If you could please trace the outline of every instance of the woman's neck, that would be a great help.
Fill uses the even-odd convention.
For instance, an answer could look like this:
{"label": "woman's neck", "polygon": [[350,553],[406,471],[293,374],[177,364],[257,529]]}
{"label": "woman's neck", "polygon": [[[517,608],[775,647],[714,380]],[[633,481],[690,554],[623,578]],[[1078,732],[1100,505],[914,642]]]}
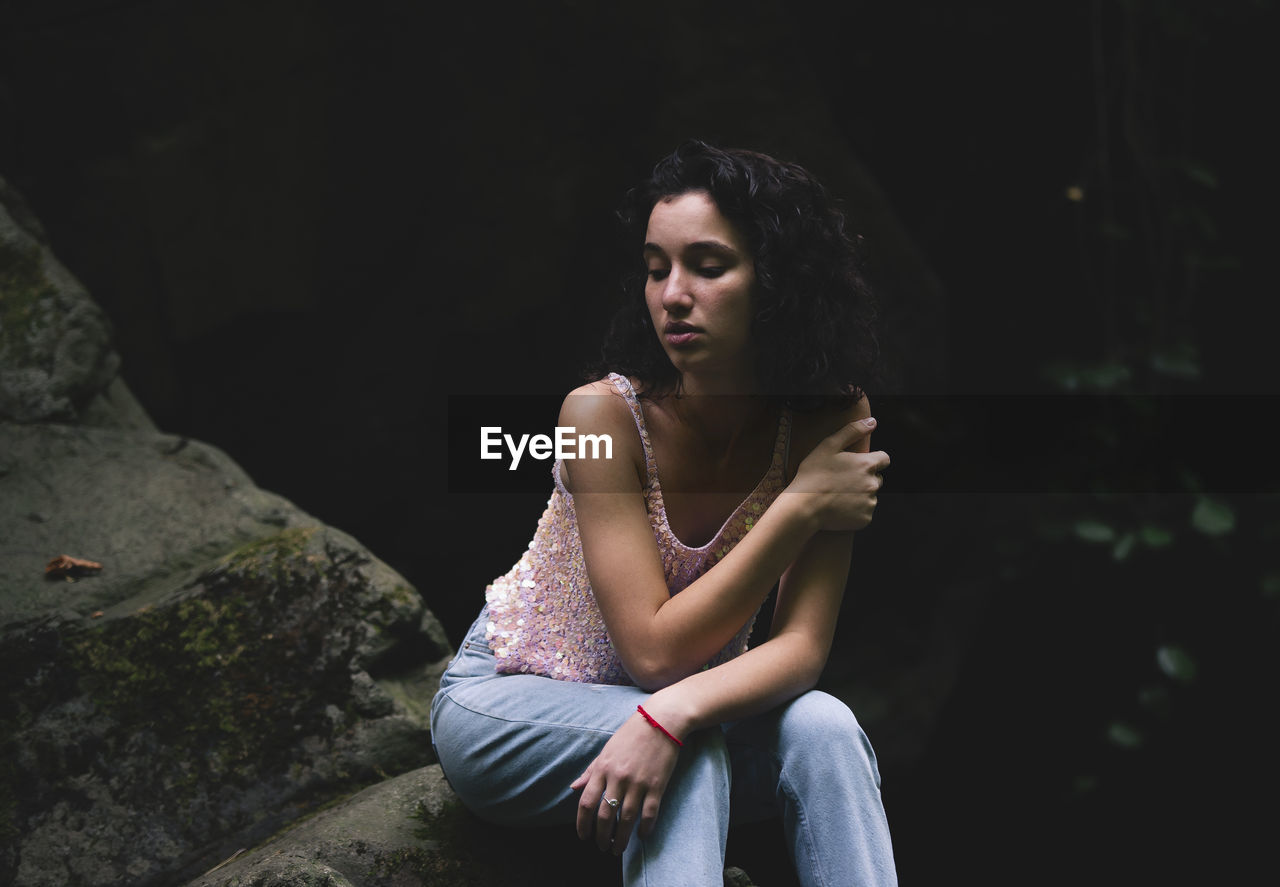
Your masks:
{"label": "woman's neck", "polygon": [[679,394],[666,398],[665,408],[670,411],[679,422],[708,444],[730,451],[738,439],[763,423],[772,422],[774,409],[771,399],[756,393],[709,391],[704,390],[691,392],[683,388]]}

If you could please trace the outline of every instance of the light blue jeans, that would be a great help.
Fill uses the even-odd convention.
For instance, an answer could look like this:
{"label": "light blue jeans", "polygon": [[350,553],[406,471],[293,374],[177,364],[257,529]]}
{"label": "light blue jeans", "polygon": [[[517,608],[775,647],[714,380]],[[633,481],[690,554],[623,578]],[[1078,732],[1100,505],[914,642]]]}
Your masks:
{"label": "light blue jeans", "polygon": [[[812,690],[766,714],[688,736],[661,805],[654,831],[645,839],[634,835],[622,857],[624,883],[630,887],[722,887],[728,825],[780,816],[799,879],[805,887],[867,887],[897,884],[877,765],[870,743],[847,706],[828,694]],[[531,675],[499,675],[484,636],[487,616],[483,610],[444,674],[431,711],[433,741],[446,778],[468,808],[486,820],[505,825],[566,825],[568,832],[575,820],[578,794],[568,788],[649,694],[637,687],[575,683]]]}

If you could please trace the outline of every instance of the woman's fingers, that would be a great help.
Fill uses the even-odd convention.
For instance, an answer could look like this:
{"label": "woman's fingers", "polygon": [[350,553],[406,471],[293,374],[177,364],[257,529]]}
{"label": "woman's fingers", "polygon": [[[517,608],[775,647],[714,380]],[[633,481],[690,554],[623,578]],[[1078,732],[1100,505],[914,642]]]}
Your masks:
{"label": "woman's fingers", "polygon": [[[625,814],[628,823],[634,822],[636,802],[632,800],[630,806],[624,806],[623,789],[600,788],[606,785],[605,781],[583,774],[570,787],[576,789],[580,784],[583,790],[579,800],[576,824],[578,836],[583,840],[590,839],[594,834],[595,841],[600,850],[606,852],[610,850],[617,835],[618,825]],[[629,824],[627,830],[628,836],[631,829]],[[636,793],[630,792],[633,798]]]}
{"label": "woman's fingers", "polygon": [[647,837],[652,831],[656,823],[660,806],[661,796],[656,794],[650,794],[645,798],[638,826],[638,833],[640,837]]}
{"label": "woman's fingers", "polygon": [[838,429],[822,441],[818,446],[825,446],[837,452],[847,450],[870,433],[875,428],[876,421],[872,416],[864,419],[855,420]]}
{"label": "woman's fingers", "polygon": [[594,835],[596,845],[603,852],[613,851],[615,855],[621,855],[628,842],[635,823],[640,803],[635,800],[637,793],[633,791],[629,793],[629,799],[624,799],[620,790],[594,792],[592,786],[588,784],[580,801],[578,811],[578,834],[584,841]]}
{"label": "woman's fingers", "polygon": [[875,458],[873,465],[873,470],[877,476],[889,467],[890,467],[891,461],[887,453],[883,451],[877,451],[867,454]]}
{"label": "woman's fingers", "polygon": [[597,847],[603,852],[607,852],[610,848],[615,836],[621,803],[619,799],[605,792],[598,805],[595,829],[595,836]]}
{"label": "woman's fingers", "polygon": [[[580,839],[587,840],[593,834],[598,816],[598,808],[603,805],[603,780],[591,778],[584,786],[579,799],[576,821],[577,833]],[[581,778],[574,782],[581,782]]]}
{"label": "woman's fingers", "polygon": [[884,451],[854,452],[832,449],[833,444],[820,451],[816,448],[802,463],[788,490],[816,495],[813,501],[822,529],[837,531],[854,531],[862,529],[870,523],[877,503],[877,494],[883,484],[882,472],[890,466],[890,458]]}
{"label": "woman's fingers", "polygon": [[[612,851],[615,856],[621,856],[634,835],[646,836],[651,832],[656,821],[660,802],[660,794],[651,791],[641,798],[641,792],[634,787],[622,798],[616,798],[606,791],[601,798],[595,829],[596,844],[602,852]],[[609,804],[610,799],[618,801],[617,806]]]}
{"label": "woman's fingers", "polygon": [[632,836],[642,809],[641,803],[637,798],[637,793],[633,790],[621,804],[612,846],[612,850],[615,856],[620,856],[626,848]]}
{"label": "woman's fingers", "polygon": [[593,780],[588,780],[579,801],[577,820],[577,833],[584,841],[593,837],[598,848],[603,852],[612,851],[614,855],[621,856],[634,835],[645,836],[651,832],[656,821],[660,802],[660,794],[656,792],[644,792],[634,785],[628,790],[600,790]]}

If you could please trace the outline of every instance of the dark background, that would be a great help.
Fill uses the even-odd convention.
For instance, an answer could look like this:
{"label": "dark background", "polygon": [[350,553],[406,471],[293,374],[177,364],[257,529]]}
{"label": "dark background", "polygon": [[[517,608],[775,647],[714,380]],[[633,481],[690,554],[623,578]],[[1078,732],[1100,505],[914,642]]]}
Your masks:
{"label": "dark background", "polygon": [[[611,214],[624,190],[679,141],[692,135],[801,161],[845,201],[882,303],[886,409],[876,441],[896,458],[876,523],[860,539],[838,645],[823,683],[851,700],[878,747],[903,882],[1043,883],[1232,880],[1260,862],[1274,827],[1272,750],[1280,524],[1262,431],[1280,390],[1273,367],[1276,303],[1271,264],[1276,139],[1268,128],[1275,13],[1271,2],[764,2],[465,4],[61,1],[0,3],[0,173],[27,198],[60,256],[113,318],[126,380],[160,427],[222,446],[262,485],[356,536],[412,581],[457,641],[481,603],[484,583],[508,568],[528,539],[547,492],[449,492],[448,396],[558,396],[578,381],[615,303],[617,269],[633,255],[615,239]],[[1064,447],[1042,405],[1065,392],[1095,398],[1071,416]],[[1072,488],[1045,460],[1081,452],[1104,471]],[[1033,436],[995,435],[979,416],[1026,427],[1013,393],[1038,398]],[[1150,439],[1125,432],[1136,423],[1165,442],[1156,483],[1138,469]],[[951,464],[966,483],[921,481],[922,467]],[[1229,461],[1235,473],[1223,486],[1210,469]],[[990,469],[1000,489],[973,488]]]}

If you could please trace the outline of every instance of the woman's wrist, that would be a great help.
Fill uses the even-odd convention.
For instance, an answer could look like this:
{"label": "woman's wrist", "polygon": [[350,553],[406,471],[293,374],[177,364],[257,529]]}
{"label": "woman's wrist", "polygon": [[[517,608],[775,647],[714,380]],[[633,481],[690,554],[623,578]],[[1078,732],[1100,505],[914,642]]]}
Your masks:
{"label": "woman's wrist", "polygon": [[803,531],[806,536],[811,536],[822,530],[823,506],[826,496],[821,493],[784,489],[778,496],[771,508],[778,508],[786,519],[792,522]]}
{"label": "woman's wrist", "polygon": [[643,705],[637,705],[637,711],[651,727],[658,731],[678,747],[683,747],[684,742],[668,730],[644,709]]}
{"label": "woman's wrist", "polygon": [[655,724],[673,740],[682,743],[687,736],[698,728],[697,718],[680,693],[674,689],[676,684],[656,692],[640,706],[640,713],[651,725]]}

